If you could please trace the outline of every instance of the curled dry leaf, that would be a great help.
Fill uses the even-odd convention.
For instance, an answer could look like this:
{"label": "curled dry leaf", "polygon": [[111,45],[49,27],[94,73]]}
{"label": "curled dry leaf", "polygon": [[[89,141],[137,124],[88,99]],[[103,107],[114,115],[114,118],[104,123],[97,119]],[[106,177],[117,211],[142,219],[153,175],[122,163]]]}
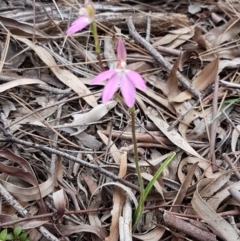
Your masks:
{"label": "curled dry leaf", "polygon": [[91,123],[99,121],[102,117],[108,113],[117,103],[116,101],[109,101],[108,103],[100,104],[96,106],[90,111],[86,113],[82,114],[77,114],[73,115],[74,120],[73,121],[72,123],[67,123],[63,125],[54,126],[54,128],[72,128],[77,129],[77,132],[73,133],[72,134],[72,135],[76,135],[80,133],[86,129]]}
{"label": "curled dry leaf", "polygon": [[16,109],[15,105],[10,101],[6,99],[1,97],[0,99],[0,103],[2,107],[2,109],[7,119],[7,116],[8,118],[10,112],[13,111],[17,110]]}
{"label": "curled dry leaf", "polygon": [[34,186],[38,186],[38,182],[34,173],[31,167],[28,162],[24,159],[16,155],[12,152],[9,150],[3,150],[5,151],[0,151],[0,156],[17,163],[21,166],[21,168],[17,167],[8,166],[1,163],[0,164],[0,169],[2,172],[15,177],[18,177],[29,183]]}
{"label": "curled dry leaf", "polygon": [[196,157],[190,157],[190,156],[181,160],[180,164],[179,162],[178,173],[178,177],[181,183],[185,183],[184,182],[186,178],[182,171],[184,166],[188,164],[191,164],[198,163],[198,165],[203,171],[206,177],[211,178],[216,178],[220,176],[222,174],[218,172],[217,173],[213,173],[211,163],[208,161],[204,159]]}
{"label": "curled dry leaf", "polygon": [[224,240],[227,241],[239,241],[240,239],[240,238],[235,229],[225,220],[218,214],[204,201],[199,192],[199,190],[201,190],[204,188],[206,179],[202,180],[197,184],[197,188],[194,194],[192,201],[192,206],[194,210],[199,216],[201,218],[213,229],[216,234]]}
{"label": "curled dry leaf", "polygon": [[36,79],[20,78],[22,79],[19,79],[7,82],[8,83],[2,84],[0,86],[0,93],[1,93],[12,88],[23,85],[36,84],[41,84],[46,85],[46,83],[40,80]]}
{"label": "curled dry leaf", "polygon": [[40,30],[35,26],[32,25],[32,24],[25,22],[24,23],[13,19],[2,16],[0,16],[0,20],[2,24],[10,30],[12,34],[16,34],[15,33],[19,35],[23,34],[24,35],[29,34],[29,37],[31,37],[34,33],[36,38],[40,37],[49,39],[51,37],[49,36]]}
{"label": "curled dry leaf", "polygon": [[4,180],[0,180],[1,184],[15,197],[19,200],[25,202],[36,200],[40,199],[39,189],[42,197],[44,197],[53,191],[53,178],[49,178],[46,182],[44,182],[39,185],[35,175],[31,167],[27,161],[8,150],[3,150],[5,151],[0,151],[0,156],[1,156],[14,162],[18,163],[21,167],[21,168],[9,166],[3,165],[5,164],[0,163],[0,167],[1,171],[9,175],[11,175],[15,177],[18,177],[34,186],[26,188],[14,185]]}
{"label": "curled dry leaf", "polygon": [[[236,146],[239,139],[239,135],[238,132],[234,129],[232,133],[231,146],[232,152],[235,152],[236,150]],[[239,124],[236,128],[240,131],[240,126]]]}
{"label": "curled dry leaf", "polygon": [[148,241],[157,241],[161,240],[162,237],[165,231],[165,228],[161,227],[158,227],[145,234],[133,234],[133,237],[137,239],[137,240]]}
{"label": "curled dry leaf", "polygon": [[235,58],[231,60],[221,60],[219,64],[218,74],[219,72],[220,74],[223,70],[223,69],[227,68],[234,69],[239,67],[240,63],[240,58]]}
{"label": "curled dry leaf", "polygon": [[56,187],[60,186],[58,184],[59,181],[60,183],[63,182],[63,171],[62,158],[58,156],[55,163],[55,170],[53,170],[54,176],[54,186]]}
{"label": "curled dry leaf", "polygon": [[[84,100],[90,105],[93,107],[98,105],[95,98],[92,94],[91,96],[91,91],[81,82],[79,78],[69,71],[64,69],[60,69],[57,64],[56,62],[50,53],[42,47],[38,46],[29,40],[25,38],[15,36],[15,40],[16,39],[24,43],[28,46],[32,48],[43,62],[47,65],[58,78],[61,81],[66,85],[75,91],[79,96],[83,96]],[[85,96],[88,95],[90,96]]]}
{"label": "curled dry leaf", "polygon": [[[104,240],[107,235],[107,233],[105,230],[105,228],[102,228],[98,226],[94,226],[86,224],[83,224],[79,225],[56,225],[57,229],[65,236],[67,236],[76,233],[85,233],[83,232],[91,233],[96,235],[102,240]],[[51,224],[47,224],[45,225],[52,233],[56,233],[56,228]]]}
{"label": "curled dry leaf", "polygon": [[18,224],[20,227],[21,225],[22,230],[30,230],[35,228],[40,227],[49,222],[48,220],[33,220],[29,221],[21,222],[20,225]]}
{"label": "curled dry leaf", "polygon": [[135,206],[135,208],[137,208],[138,202],[134,194],[131,190],[131,189],[120,183],[116,182],[107,182],[109,183],[102,184],[102,185],[98,187],[98,189],[103,187],[106,186],[110,185],[117,186],[123,189],[129,197],[133,202]]}
{"label": "curled dry leaf", "polygon": [[235,182],[237,183],[234,183],[225,187],[225,188],[221,190],[207,200],[208,205],[214,210],[216,211],[221,203],[229,197],[231,196],[230,192],[229,191],[230,188],[234,188],[239,191],[240,191],[240,182]]}
{"label": "curled dry leaf", "polygon": [[204,50],[207,50],[208,48],[207,44],[202,34],[202,32],[201,28],[197,27],[196,26],[194,34],[193,39],[198,45],[198,46]]}
{"label": "curled dry leaf", "polygon": [[10,193],[17,199],[23,202],[35,201],[40,199],[39,191],[40,188],[40,190],[42,198],[48,195],[53,192],[54,184],[53,177],[50,177],[49,179],[39,185],[39,190],[38,188],[37,186],[33,187],[25,188],[17,186],[3,180],[0,180],[1,183],[9,193]]}
{"label": "curled dry leaf", "polygon": [[57,213],[59,216],[59,218],[63,218],[61,217],[63,216],[65,212],[66,200],[65,194],[63,189],[61,189],[53,193],[53,202],[55,207],[57,211]]}

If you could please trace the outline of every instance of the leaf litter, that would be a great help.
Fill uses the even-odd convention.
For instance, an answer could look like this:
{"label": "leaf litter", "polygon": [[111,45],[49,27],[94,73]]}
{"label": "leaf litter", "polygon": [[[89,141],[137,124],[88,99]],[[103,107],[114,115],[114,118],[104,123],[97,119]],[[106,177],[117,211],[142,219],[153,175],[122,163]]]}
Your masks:
{"label": "leaf litter", "polygon": [[[96,16],[101,44],[101,56],[104,69],[113,69],[116,58],[116,43],[120,34],[125,41],[128,54],[128,68],[141,73],[148,86],[146,91],[136,93],[136,126],[139,163],[146,188],[156,172],[172,151],[176,153],[175,159],[164,169],[162,176],[157,179],[144,204],[144,213],[136,231],[132,232],[132,216],[138,203],[139,191],[135,168],[133,146],[131,134],[131,119],[127,108],[118,97],[104,105],[101,101],[102,85],[94,86],[88,84],[101,71],[94,50],[94,41],[87,28],[66,39],[66,31],[68,24],[77,17],[78,4],[71,1],[0,1],[0,50],[1,54],[0,75],[0,111],[0,192],[4,199],[1,203],[0,224],[1,229],[18,225],[30,232],[31,240],[76,240],[144,240],[218,240],[239,241],[239,190],[240,113],[239,100],[239,46],[240,22],[238,17],[240,6],[237,1],[197,1],[187,4],[183,1],[164,1],[160,8],[156,0],[150,4],[144,1],[108,1],[96,1]],[[40,146],[45,146],[105,169],[111,176],[73,162],[69,158],[57,156],[53,152],[44,150]],[[135,35],[129,27],[130,15],[135,21],[134,26],[140,35]],[[213,165],[210,151],[212,143],[217,163]],[[158,63],[159,59],[151,49],[156,49],[166,63]],[[183,84],[179,79],[178,70],[191,85]],[[141,44],[143,38],[149,39],[146,50]],[[13,141],[12,137],[25,141],[26,146]],[[219,84],[219,92],[214,92],[217,80]],[[192,89],[200,92],[199,96],[194,95]],[[171,70],[163,68],[171,63]]]}

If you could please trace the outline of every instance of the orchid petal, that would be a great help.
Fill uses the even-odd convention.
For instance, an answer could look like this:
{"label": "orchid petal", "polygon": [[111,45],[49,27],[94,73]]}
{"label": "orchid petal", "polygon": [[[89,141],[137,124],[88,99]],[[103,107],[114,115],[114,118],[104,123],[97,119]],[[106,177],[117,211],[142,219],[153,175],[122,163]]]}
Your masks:
{"label": "orchid petal", "polygon": [[122,39],[120,38],[118,42],[117,52],[117,56],[119,61],[123,61],[126,62],[126,57],[127,55],[124,43]]}
{"label": "orchid petal", "polygon": [[110,100],[111,99],[118,88],[119,86],[119,78],[118,74],[115,74],[115,75],[111,77],[107,83],[104,88],[103,93],[102,99],[104,103]]}
{"label": "orchid petal", "polygon": [[115,70],[108,70],[106,71],[105,71],[96,76],[91,82],[90,85],[93,85],[99,83],[103,81],[111,78],[116,72]]}
{"label": "orchid petal", "polygon": [[134,71],[130,70],[126,70],[126,74],[128,78],[132,81],[133,85],[137,88],[144,91],[144,89],[145,91],[147,87],[145,83],[145,82],[140,74]]}
{"label": "orchid petal", "polygon": [[127,75],[123,74],[121,80],[121,92],[126,104],[128,107],[132,107],[134,105],[135,101],[135,93],[136,91],[134,85],[130,79],[128,79]]}
{"label": "orchid petal", "polygon": [[67,32],[66,32],[68,36],[69,36],[75,33],[76,32],[81,30],[91,23],[89,19],[90,18],[86,16],[82,16],[80,17],[74,21],[71,25],[72,26],[68,28]]}

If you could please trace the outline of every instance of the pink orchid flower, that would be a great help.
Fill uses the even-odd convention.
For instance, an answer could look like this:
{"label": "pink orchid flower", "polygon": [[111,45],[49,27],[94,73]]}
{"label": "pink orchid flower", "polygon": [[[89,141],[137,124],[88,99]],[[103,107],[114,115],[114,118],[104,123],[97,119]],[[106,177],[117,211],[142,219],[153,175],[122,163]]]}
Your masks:
{"label": "pink orchid flower", "polygon": [[108,70],[103,72],[98,75],[92,80],[90,84],[93,85],[101,82],[108,79],[108,81],[104,88],[103,93],[102,99],[104,103],[110,100],[113,96],[119,87],[120,85],[121,92],[125,102],[128,107],[132,107],[135,102],[135,98],[136,88],[141,89],[139,90],[145,91],[147,87],[141,75],[134,71],[126,69],[126,57],[127,55],[123,40],[119,38],[117,52],[117,56],[118,60],[116,68],[112,70]]}
{"label": "pink orchid flower", "polygon": [[68,36],[69,36],[81,30],[90,24],[94,21],[95,13],[95,9],[93,4],[90,0],[89,3],[86,4],[82,7],[81,8],[79,12],[80,17],[75,20],[71,25],[66,32]]}

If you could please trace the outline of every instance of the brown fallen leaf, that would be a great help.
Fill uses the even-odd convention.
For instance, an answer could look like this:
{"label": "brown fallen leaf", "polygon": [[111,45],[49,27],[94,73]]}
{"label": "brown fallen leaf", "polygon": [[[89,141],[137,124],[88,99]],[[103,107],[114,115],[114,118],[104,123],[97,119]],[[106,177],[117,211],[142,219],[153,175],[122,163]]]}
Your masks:
{"label": "brown fallen leaf", "polygon": [[183,150],[190,154],[199,158],[203,159],[189,144],[179,133],[175,130],[168,131],[169,125],[163,120],[159,117],[155,116],[151,114],[148,114],[148,116],[154,123],[166,136],[170,141]]}
{"label": "brown fallen leaf", "polygon": [[240,182],[235,182],[237,183],[232,183],[231,185],[227,185],[226,187],[219,191],[207,200],[207,204],[214,210],[216,211],[219,207],[220,204],[222,203],[226,204],[223,201],[228,199],[231,195],[229,191],[230,188],[233,188],[237,190],[239,194],[240,188]]}
{"label": "brown fallen leaf", "polygon": [[65,212],[66,202],[66,197],[63,189],[61,189],[59,190],[54,192],[53,195],[53,202],[58,214],[60,219],[61,219]]}
{"label": "brown fallen leaf", "polygon": [[[7,191],[11,193],[15,198],[24,202],[39,200],[40,198],[39,191],[38,187],[31,187],[27,188],[19,187],[3,180],[0,180],[1,184],[5,187]],[[39,186],[41,193],[42,198],[50,194],[53,190],[54,185],[53,184],[53,177],[50,177],[48,180],[40,184],[39,185]]]}
{"label": "brown fallen leaf", "polygon": [[31,167],[28,162],[24,159],[18,156],[9,150],[2,150],[4,151],[0,151],[0,156],[19,164],[21,166],[19,167],[15,167],[6,165],[2,163],[0,163],[0,168],[1,172],[5,173],[12,176],[21,178],[22,179],[30,184],[37,187],[38,183],[37,179]]}
{"label": "brown fallen leaf", "polygon": [[12,88],[23,85],[36,84],[41,84],[46,85],[46,83],[42,81],[37,79],[32,79],[23,78],[15,80],[14,80],[0,85],[0,93],[1,93]]}
{"label": "brown fallen leaf", "polygon": [[222,174],[219,172],[213,173],[212,167],[210,163],[206,160],[201,158],[201,159],[197,157],[193,157],[189,156],[181,160],[178,167],[178,177],[181,183],[185,183],[184,182],[186,178],[186,177],[183,173],[183,167],[186,165],[191,164],[198,163],[198,165],[203,171],[206,177],[211,178],[216,178],[220,176]]}
{"label": "brown fallen leaf", "polygon": [[178,192],[178,193],[173,202],[173,206],[170,209],[171,212],[178,212],[180,208],[180,204],[181,205],[183,200],[186,196],[187,191],[191,184],[195,170],[196,170],[198,163],[194,163],[191,167],[188,173],[186,178],[182,184]]}
{"label": "brown fallen leaf", "polygon": [[[86,224],[82,224],[80,225],[56,225],[57,229],[65,236],[67,236],[76,233],[85,233],[83,232],[91,233],[97,235],[98,238],[100,238],[100,240],[104,240],[107,234],[107,233],[104,228],[98,227],[100,226],[95,226]],[[52,233],[56,233],[56,228],[51,224],[47,224],[45,225]]]}
{"label": "brown fallen leaf", "polygon": [[28,33],[30,38],[33,34],[34,33],[36,38],[40,37],[43,38],[49,39],[51,37],[40,30],[35,26],[32,24],[25,22],[18,21],[11,18],[0,16],[0,22],[6,27],[7,27],[12,34],[22,35],[26,36]]}
{"label": "brown fallen leaf", "polygon": [[12,102],[6,98],[0,97],[0,103],[2,107],[2,109],[6,117],[8,117],[10,112],[13,111],[17,110],[16,109],[15,105],[12,103],[14,102]]}
{"label": "brown fallen leaf", "polygon": [[96,106],[88,112],[83,114],[75,114],[73,115],[74,121],[73,119],[72,123],[66,123],[62,125],[54,126],[54,128],[70,128],[77,129],[77,131],[70,134],[75,135],[76,135],[80,133],[86,129],[91,123],[99,121],[103,116],[107,114],[110,110],[116,106],[117,102],[115,101],[109,101],[109,102],[101,104],[100,104]]}
{"label": "brown fallen leaf", "polygon": [[133,234],[133,237],[137,239],[137,240],[148,241],[157,241],[161,240],[161,238],[163,235],[165,231],[165,228],[161,227],[158,227],[145,234]]}
{"label": "brown fallen leaf", "polygon": [[198,46],[204,50],[207,50],[208,48],[207,44],[202,34],[202,32],[201,28],[197,27],[195,27],[195,31],[194,34],[193,39],[198,45]]}

